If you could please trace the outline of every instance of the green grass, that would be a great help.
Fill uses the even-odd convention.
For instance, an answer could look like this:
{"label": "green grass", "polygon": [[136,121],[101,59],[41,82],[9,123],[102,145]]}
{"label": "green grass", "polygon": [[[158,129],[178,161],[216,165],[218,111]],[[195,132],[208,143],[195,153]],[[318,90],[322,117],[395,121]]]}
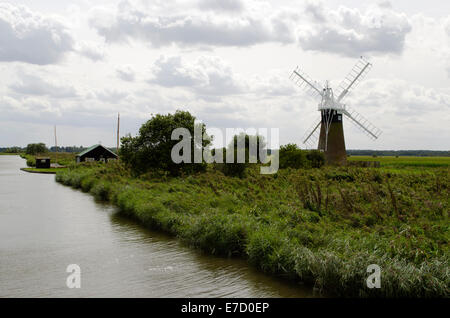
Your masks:
{"label": "green grass", "polygon": [[[450,185],[449,168],[417,168],[417,173],[397,174],[374,168],[341,167],[304,170],[280,170],[276,175],[259,175],[257,167],[251,168],[244,179],[227,177],[210,166],[206,173],[176,178],[148,174],[139,178],[133,177],[127,169],[118,163],[102,164],[81,164],[56,174],[57,181],[92,194],[98,199],[116,204],[122,213],[136,219],[145,226],[172,234],[187,243],[212,254],[242,257],[264,272],[302,282],[329,295],[365,297],[370,296],[393,297],[449,297],[450,276],[449,269],[449,195]],[[369,264],[378,264],[382,270],[382,289],[366,288],[367,268]]]}
{"label": "green grass", "polygon": [[52,173],[61,172],[67,170],[67,168],[24,168],[21,170],[29,172],[44,173]]}
{"label": "green grass", "polygon": [[391,156],[379,156],[375,157],[369,156],[351,156],[347,158],[350,161],[379,161],[381,166],[387,168],[406,168],[410,167],[415,168],[427,168],[446,167],[450,167],[450,157],[424,157],[402,156],[397,157]]}
{"label": "green grass", "polygon": [[21,153],[10,153],[0,152],[0,155],[21,155]]}

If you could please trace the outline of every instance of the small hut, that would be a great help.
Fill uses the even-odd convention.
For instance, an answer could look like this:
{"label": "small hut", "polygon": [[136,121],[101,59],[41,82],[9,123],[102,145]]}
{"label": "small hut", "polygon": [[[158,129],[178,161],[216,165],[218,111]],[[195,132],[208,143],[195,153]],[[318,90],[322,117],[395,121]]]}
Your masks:
{"label": "small hut", "polygon": [[117,159],[119,157],[115,153],[103,146],[99,144],[97,144],[87,149],[80,153],[76,156],[76,162],[78,163],[83,162],[100,161],[104,162]]}
{"label": "small hut", "polygon": [[50,168],[50,158],[48,157],[36,157],[35,160],[35,167],[38,168]]}

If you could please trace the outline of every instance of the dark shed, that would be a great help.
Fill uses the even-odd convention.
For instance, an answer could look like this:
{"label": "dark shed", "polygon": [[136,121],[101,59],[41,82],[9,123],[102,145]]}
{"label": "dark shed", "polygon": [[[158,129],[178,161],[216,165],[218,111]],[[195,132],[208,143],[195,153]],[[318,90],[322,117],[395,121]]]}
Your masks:
{"label": "dark shed", "polygon": [[87,149],[76,156],[76,161],[77,163],[81,162],[90,161],[103,161],[105,162],[112,159],[117,159],[118,157],[116,154],[105,147],[99,144],[97,144]]}
{"label": "dark shed", "polygon": [[35,160],[35,167],[38,168],[50,168],[50,158],[48,157],[36,157]]}

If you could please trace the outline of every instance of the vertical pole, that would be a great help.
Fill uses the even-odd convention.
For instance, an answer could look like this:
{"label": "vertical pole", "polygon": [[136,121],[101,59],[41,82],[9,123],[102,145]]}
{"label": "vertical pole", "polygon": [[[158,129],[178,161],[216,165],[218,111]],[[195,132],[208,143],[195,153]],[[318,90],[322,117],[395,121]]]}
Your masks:
{"label": "vertical pole", "polygon": [[57,136],[56,129],[56,125],[54,125],[54,130],[55,146],[55,160],[57,164],[57,151],[58,153],[57,144]]}
{"label": "vertical pole", "polygon": [[117,155],[119,154],[119,148],[120,138],[119,140],[120,132],[120,113],[118,113],[117,129]]}
{"label": "vertical pole", "polygon": [[55,145],[55,152],[57,152],[57,139],[56,128],[56,124],[54,127],[54,131]]}

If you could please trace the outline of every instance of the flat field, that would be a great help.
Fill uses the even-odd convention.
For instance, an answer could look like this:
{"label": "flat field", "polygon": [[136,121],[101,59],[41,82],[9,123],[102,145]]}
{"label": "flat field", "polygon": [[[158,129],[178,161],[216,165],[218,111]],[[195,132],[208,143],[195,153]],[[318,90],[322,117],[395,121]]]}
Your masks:
{"label": "flat field", "polygon": [[423,168],[450,167],[450,157],[428,157],[406,156],[401,156],[397,157],[393,156],[378,156],[374,157],[370,156],[351,156],[347,158],[350,161],[379,161],[382,168]]}

